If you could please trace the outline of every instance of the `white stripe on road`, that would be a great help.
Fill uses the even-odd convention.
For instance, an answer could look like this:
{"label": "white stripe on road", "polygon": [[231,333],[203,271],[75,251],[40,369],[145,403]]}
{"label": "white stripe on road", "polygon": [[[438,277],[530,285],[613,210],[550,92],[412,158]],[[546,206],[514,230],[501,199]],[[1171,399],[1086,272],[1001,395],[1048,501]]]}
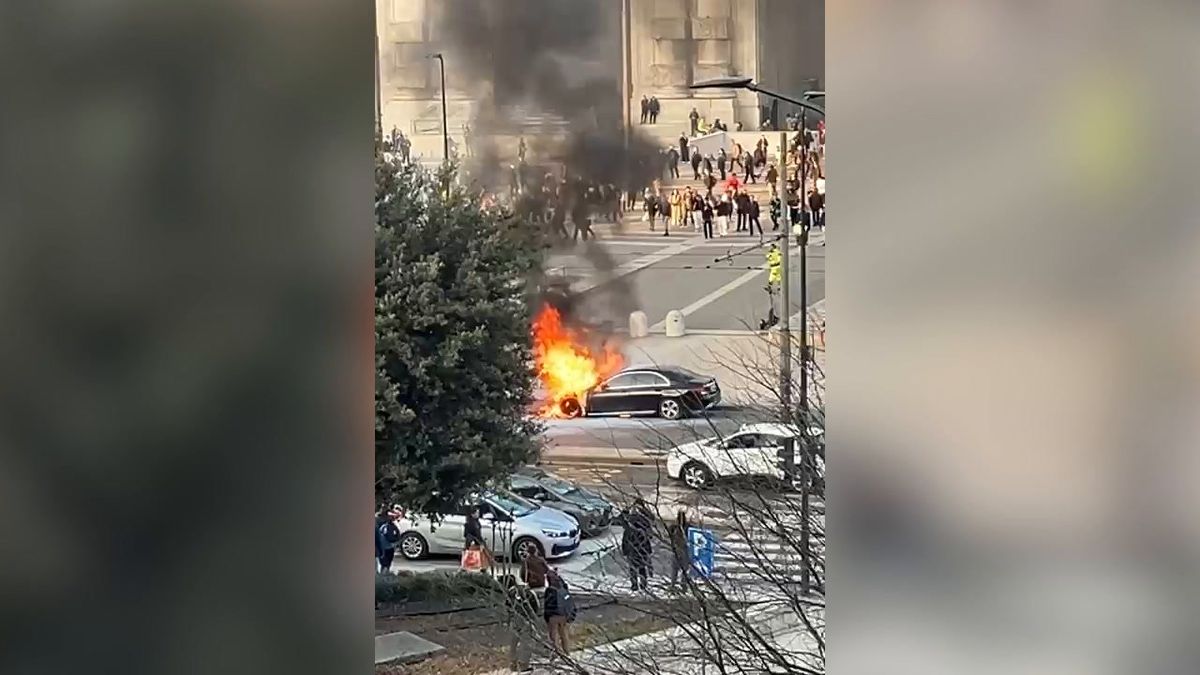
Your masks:
{"label": "white stripe on road", "polygon": [[[739,287],[747,283],[764,272],[767,266],[764,264],[760,269],[747,272],[743,274],[689,305],[680,310],[685,318],[700,309],[718,300]],[[664,328],[666,319],[664,319],[651,326],[649,330],[653,332]]]}

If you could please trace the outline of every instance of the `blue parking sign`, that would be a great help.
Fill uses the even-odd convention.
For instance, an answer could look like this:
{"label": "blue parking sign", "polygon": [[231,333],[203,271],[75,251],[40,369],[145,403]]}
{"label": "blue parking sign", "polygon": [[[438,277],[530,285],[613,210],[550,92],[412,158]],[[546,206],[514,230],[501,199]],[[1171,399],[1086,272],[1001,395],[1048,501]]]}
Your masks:
{"label": "blue parking sign", "polygon": [[709,578],[712,574],[714,563],[715,537],[712,530],[693,527],[688,527],[688,542],[691,564],[696,573],[703,578]]}

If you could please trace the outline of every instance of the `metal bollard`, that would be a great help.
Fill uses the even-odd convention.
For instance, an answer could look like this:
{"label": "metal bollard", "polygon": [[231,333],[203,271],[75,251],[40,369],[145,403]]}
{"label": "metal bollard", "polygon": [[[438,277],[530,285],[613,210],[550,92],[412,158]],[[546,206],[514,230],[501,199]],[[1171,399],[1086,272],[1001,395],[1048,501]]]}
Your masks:
{"label": "metal bollard", "polygon": [[648,336],[648,321],[645,312],[639,310],[631,313],[629,317],[629,336],[634,339]]}

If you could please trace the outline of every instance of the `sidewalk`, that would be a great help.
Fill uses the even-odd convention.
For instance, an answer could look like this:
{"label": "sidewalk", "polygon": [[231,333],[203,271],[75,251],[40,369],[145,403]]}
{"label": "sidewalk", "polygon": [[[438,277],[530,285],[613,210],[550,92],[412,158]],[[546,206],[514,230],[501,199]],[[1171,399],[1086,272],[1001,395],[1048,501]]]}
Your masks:
{"label": "sidewalk", "polygon": [[[710,644],[697,644],[696,639],[710,634],[699,623],[682,628],[677,626],[573,653],[572,657],[580,666],[600,672],[633,672],[629,668],[651,663],[661,675],[697,675],[719,672],[712,660]],[[817,646],[798,620],[792,608],[779,601],[750,607],[743,616],[757,634],[770,641],[778,654],[790,663],[816,668],[809,655],[817,651]],[[748,663],[759,663],[763,660],[745,649],[756,649],[755,645],[739,646],[738,640],[724,642],[720,653],[732,663],[740,661],[739,655]],[[539,664],[531,671],[533,675],[550,675],[557,671]],[[501,669],[487,675],[513,675],[513,671]]]}

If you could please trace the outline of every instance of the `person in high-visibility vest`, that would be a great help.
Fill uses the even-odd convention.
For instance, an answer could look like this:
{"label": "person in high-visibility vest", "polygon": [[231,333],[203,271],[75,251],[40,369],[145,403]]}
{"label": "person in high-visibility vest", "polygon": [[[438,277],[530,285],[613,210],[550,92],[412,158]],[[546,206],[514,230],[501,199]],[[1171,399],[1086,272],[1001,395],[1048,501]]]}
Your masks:
{"label": "person in high-visibility vest", "polygon": [[782,280],[782,254],[777,244],[773,243],[765,255],[769,273],[768,282],[773,288],[777,288],[780,284]]}
{"label": "person in high-visibility vest", "polygon": [[775,325],[779,321],[776,309],[776,297],[782,282],[782,254],[777,244],[772,243],[766,254],[766,259],[768,270],[768,284],[766,289],[770,298],[769,313],[767,318],[760,323],[760,330],[765,330]]}

